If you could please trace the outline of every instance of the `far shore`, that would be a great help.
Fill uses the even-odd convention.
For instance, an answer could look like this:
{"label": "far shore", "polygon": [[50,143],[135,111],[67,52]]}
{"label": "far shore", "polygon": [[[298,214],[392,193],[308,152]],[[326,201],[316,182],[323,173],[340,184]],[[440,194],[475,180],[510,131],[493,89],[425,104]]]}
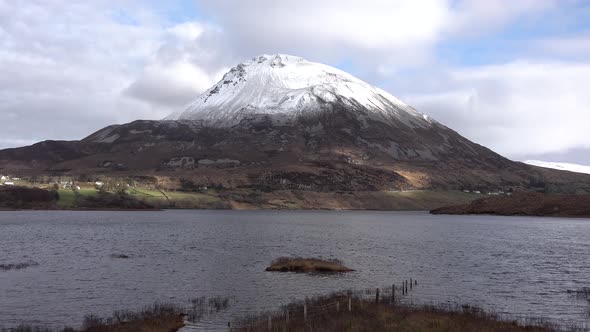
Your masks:
{"label": "far shore", "polygon": [[39,208],[15,209],[0,208],[0,212],[4,212],[27,211],[130,211],[128,212],[139,211],[153,212],[160,211],[165,211],[165,209],[154,208],[152,209],[135,209],[113,208],[57,208],[53,209]]}
{"label": "far shore", "polygon": [[438,207],[469,202],[481,196],[459,191],[421,190],[395,191],[326,191],[286,190],[266,191],[253,188],[218,188],[190,191],[147,188],[138,186],[117,190],[109,190],[93,187],[89,184],[76,187],[76,190],[42,186],[24,182],[22,185],[10,187],[0,185],[0,210],[80,210],[84,211],[103,210],[146,210],[175,209],[222,210],[343,210],[406,211],[427,211]]}
{"label": "far shore", "polygon": [[539,217],[589,218],[590,218],[590,195],[572,195],[520,192],[510,196],[495,196],[479,199],[466,204],[448,206],[431,210],[430,214],[472,215],[524,216]]}
{"label": "far shore", "polygon": [[232,210],[245,211],[249,210],[268,211],[284,210],[289,211],[429,211],[433,214],[459,214],[515,216],[536,216],[590,218],[590,195],[547,194],[531,192],[518,192],[511,194],[492,196],[459,191],[416,190],[400,191],[344,192],[322,192],[283,190],[267,192],[249,188],[219,189],[203,191],[169,191],[130,187],[124,190],[108,191],[91,187],[74,190],[26,186],[1,186],[0,191],[0,211],[146,211],[150,212],[168,210]]}

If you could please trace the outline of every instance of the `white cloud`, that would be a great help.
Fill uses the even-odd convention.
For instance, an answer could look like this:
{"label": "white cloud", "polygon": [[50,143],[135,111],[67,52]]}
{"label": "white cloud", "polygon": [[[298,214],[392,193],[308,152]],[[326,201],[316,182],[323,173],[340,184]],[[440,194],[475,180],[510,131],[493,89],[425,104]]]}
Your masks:
{"label": "white cloud", "polygon": [[403,1],[377,1],[327,0],[323,1],[305,0],[294,2],[266,0],[246,1],[206,1],[199,2],[203,8],[214,15],[228,37],[235,46],[234,51],[247,58],[264,53],[290,53],[321,61],[349,59],[365,63],[375,63],[374,72],[381,68],[388,72],[394,67],[422,63],[431,56],[431,48],[440,38],[441,31],[449,18],[449,6],[445,0]]}
{"label": "white cloud", "polygon": [[590,98],[586,87],[590,85],[590,64],[514,62],[502,65],[467,68],[455,68],[437,76],[437,81],[428,92],[406,96],[406,101],[475,141],[507,155],[515,157],[556,152],[578,147],[590,147],[587,130],[590,119]]}
{"label": "white cloud", "polygon": [[180,39],[189,41],[194,40],[198,38],[203,34],[204,30],[203,26],[194,22],[186,22],[174,26],[166,30],[174,35]]}
{"label": "white cloud", "polygon": [[343,60],[351,60],[363,67],[360,71],[366,75],[391,76],[401,69],[431,65],[436,62],[435,47],[447,38],[477,37],[503,28],[510,23],[551,9],[559,2],[555,0],[490,1],[486,0],[420,0],[398,0],[394,1],[372,0],[322,0],[279,1],[271,0],[231,1],[200,0],[199,4],[222,26],[225,33],[234,45],[233,51],[245,58],[264,53],[274,53],[278,50],[283,53],[291,53],[324,62],[337,62]]}
{"label": "white cloud", "polygon": [[513,21],[525,17],[529,17],[546,12],[546,11],[557,7],[560,1],[554,0],[521,0],[517,1],[509,0],[497,0],[493,1],[485,0],[464,0],[459,1],[452,5],[451,14],[445,26],[445,32],[455,35],[470,37],[474,37],[480,34],[492,32],[502,28]]}
{"label": "white cloud", "polygon": [[546,56],[549,55],[563,56],[564,57],[585,60],[590,57],[590,31],[574,36],[558,38],[548,38],[539,40],[533,43],[533,48],[535,52],[543,54]]}

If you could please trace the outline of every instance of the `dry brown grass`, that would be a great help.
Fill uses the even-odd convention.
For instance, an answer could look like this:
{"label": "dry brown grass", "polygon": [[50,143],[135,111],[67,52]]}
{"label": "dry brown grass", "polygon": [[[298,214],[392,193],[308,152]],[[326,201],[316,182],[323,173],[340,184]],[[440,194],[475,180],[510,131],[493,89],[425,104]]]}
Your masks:
{"label": "dry brown grass", "polygon": [[138,312],[126,311],[119,311],[114,313],[112,317],[105,319],[91,315],[85,317],[82,331],[87,332],[109,332],[113,331],[122,332],[171,332],[176,331],[184,326],[183,315],[183,309],[172,304],[157,304],[157,303]]}
{"label": "dry brown grass", "polygon": [[266,271],[291,272],[347,272],[354,271],[344,265],[342,261],[335,259],[307,258],[297,257],[281,257],[274,260],[268,268],[266,268]]}
{"label": "dry brown grass", "polygon": [[109,317],[100,317],[96,315],[89,315],[85,316],[81,329],[76,329],[69,327],[57,329],[49,327],[26,325],[21,325],[17,327],[9,329],[0,328],[1,332],[173,332],[178,330],[185,325],[185,320],[192,322],[196,322],[200,320],[205,316],[227,309],[229,305],[229,299],[220,297],[211,298],[202,297],[191,299],[189,307],[168,303],[156,303],[145,307],[141,310],[137,311],[126,310],[116,311]]}
{"label": "dry brown grass", "polygon": [[[286,306],[282,312],[271,314],[271,329],[268,328],[268,314],[246,318],[235,323],[236,331],[387,331],[396,331],[409,332],[426,331],[439,332],[446,331],[469,332],[473,331],[506,332],[546,332],[556,330],[548,324],[532,325],[521,325],[514,321],[505,321],[492,314],[488,314],[479,309],[467,306],[448,308],[428,306],[420,307],[411,307],[398,304],[394,305],[382,302],[378,304],[370,300],[364,300],[358,297],[352,297],[350,312],[348,306],[349,296],[345,294],[336,294],[328,296],[319,297]],[[306,304],[308,312],[306,321],[303,317],[303,304]],[[288,324],[284,312],[288,309],[290,313]],[[335,303],[339,303],[338,308]]]}

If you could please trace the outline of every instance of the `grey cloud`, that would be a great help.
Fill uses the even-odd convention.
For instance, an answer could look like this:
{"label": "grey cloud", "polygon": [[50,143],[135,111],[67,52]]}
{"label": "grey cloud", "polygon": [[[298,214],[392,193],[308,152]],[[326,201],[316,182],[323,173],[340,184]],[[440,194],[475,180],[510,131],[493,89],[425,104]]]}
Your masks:
{"label": "grey cloud", "polygon": [[[6,143],[30,142],[48,139],[61,140],[80,139],[105,126],[115,123],[122,123],[145,117],[150,114],[150,110],[144,108],[140,103],[130,100],[92,100],[91,104],[86,101],[68,97],[52,96],[45,95],[23,100],[2,110],[3,112],[19,114],[4,121],[1,140]],[[113,114],[116,110],[120,110],[120,115]],[[106,108],[110,112],[103,112]]]}
{"label": "grey cloud", "polygon": [[168,29],[163,38],[160,46],[149,58],[138,78],[131,83],[124,91],[126,95],[149,104],[153,104],[170,109],[170,113],[184,107],[192,100],[219,80],[223,70],[238,60],[233,59],[224,38],[224,35],[213,26],[196,23],[183,23]]}
{"label": "grey cloud", "polygon": [[178,85],[175,81],[171,81],[165,78],[154,76],[152,75],[147,77],[143,77],[132,83],[129,87],[124,90],[124,93],[129,96],[145,102],[166,107],[180,108],[189,103],[198,93],[202,92],[191,87],[182,85]]}

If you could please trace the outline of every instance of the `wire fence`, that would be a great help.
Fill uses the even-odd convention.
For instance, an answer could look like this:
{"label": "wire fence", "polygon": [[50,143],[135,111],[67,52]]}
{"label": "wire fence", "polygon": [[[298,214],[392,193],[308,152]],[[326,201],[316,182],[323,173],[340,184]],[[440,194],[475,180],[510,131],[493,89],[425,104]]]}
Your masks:
{"label": "wire fence", "polygon": [[[425,285],[413,279],[409,279],[387,287],[353,290],[337,293],[336,300],[329,302],[313,303],[306,300],[283,306],[278,310],[272,310],[265,312],[242,313],[243,317],[225,322],[218,319],[206,319],[196,322],[187,322],[186,326],[180,331],[249,331],[258,330],[262,327],[269,331],[277,330],[277,326],[287,330],[290,322],[297,320],[312,321],[319,318],[344,312],[353,312],[373,303],[377,303],[387,306],[397,306],[406,310],[416,309],[425,310],[468,313],[491,318],[501,321],[514,322],[524,326],[548,326],[557,331],[567,331],[590,332],[590,322],[584,322],[582,326],[576,325],[569,321],[546,317],[532,317],[523,315],[504,313],[486,313],[483,309],[473,306],[455,303],[438,303],[419,300],[414,294],[414,290],[422,290],[421,285]],[[434,285],[428,285],[427,289],[432,289]],[[440,298],[440,288],[437,296]]]}

